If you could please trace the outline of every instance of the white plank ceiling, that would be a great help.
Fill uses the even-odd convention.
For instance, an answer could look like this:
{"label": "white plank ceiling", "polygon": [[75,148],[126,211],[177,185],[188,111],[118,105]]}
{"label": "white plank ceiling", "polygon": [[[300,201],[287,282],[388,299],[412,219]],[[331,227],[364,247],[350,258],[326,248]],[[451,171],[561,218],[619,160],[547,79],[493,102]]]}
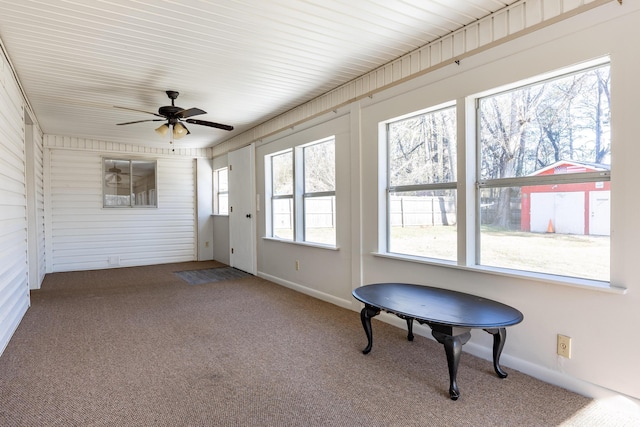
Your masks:
{"label": "white plank ceiling", "polygon": [[426,44],[516,2],[510,0],[95,0],[0,0],[0,37],[43,131],[48,134],[87,138],[156,147],[167,146],[168,138],[157,135],[153,130],[162,122],[147,122],[121,126],[115,123],[158,118],[146,113],[113,108],[119,106],[151,112],[171,103],[164,91],[173,90],[181,92],[176,105],[186,108],[199,107],[208,113],[194,118],[235,126],[232,132],[196,125],[187,125],[191,133],[176,143],[184,147],[197,148],[213,146],[335,88]]}

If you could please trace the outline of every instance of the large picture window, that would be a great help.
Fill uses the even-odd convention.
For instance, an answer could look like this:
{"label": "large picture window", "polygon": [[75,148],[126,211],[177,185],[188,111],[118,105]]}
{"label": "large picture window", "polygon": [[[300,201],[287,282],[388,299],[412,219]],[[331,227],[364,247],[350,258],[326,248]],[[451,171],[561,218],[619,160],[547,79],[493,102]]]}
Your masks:
{"label": "large picture window", "polygon": [[270,199],[271,237],[287,240],[331,246],[336,246],[335,148],[335,138],[331,137],[266,156],[265,160],[270,186]]}
{"label": "large picture window", "polygon": [[103,158],[103,206],[109,208],[136,207],[157,207],[156,167],[156,161],[152,160],[131,160]]}
{"label": "large picture window", "polygon": [[[447,105],[406,115],[380,123],[387,176],[381,182],[381,189],[386,190],[386,236],[382,236],[381,250],[394,256],[496,271],[502,273],[556,280],[606,282],[610,280],[611,131],[610,90],[610,66],[606,58],[589,64],[530,79],[526,82],[464,98],[475,108],[462,109]],[[457,181],[457,147],[465,150],[465,187]],[[465,142],[458,145],[457,124],[462,119],[456,115],[463,113],[467,131]],[[464,205],[465,218],[458,218],[459,195]],[[463,236],[457,226],[460,220],[464,221]]]}
{"label": "large picture window", "polygon": [[456,172],[456,110],[454,105],[386,123],[388,169],[387,208],[388,252],[414,256],[455,261],[457,257]]}
{"label": "large picture window", "polygon": [[609,68],[606,64],[479,98],[477,111],[478,135],[478,247],[476,262],[480,265],[605,281],[609,281],[610,187],[611,155]]}

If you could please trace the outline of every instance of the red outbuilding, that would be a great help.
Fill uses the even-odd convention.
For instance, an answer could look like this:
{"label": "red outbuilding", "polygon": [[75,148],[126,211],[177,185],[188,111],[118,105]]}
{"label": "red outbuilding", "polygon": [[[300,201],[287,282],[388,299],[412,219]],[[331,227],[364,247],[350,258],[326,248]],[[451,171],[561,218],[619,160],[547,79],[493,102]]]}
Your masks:
{"label": "red outbuilding", "polygon": [[[610,181],[605,181],[597,182],[537,185],[522,187],[521,210],[521,227],[522,231],[541,232],[552,232],[566,234],[595,235],[610,235]],[[530,176],[551,175],[582,172],[597,172],[610,170],[610,166],[592,164],[570,161],[559,161],[535,172]]]}

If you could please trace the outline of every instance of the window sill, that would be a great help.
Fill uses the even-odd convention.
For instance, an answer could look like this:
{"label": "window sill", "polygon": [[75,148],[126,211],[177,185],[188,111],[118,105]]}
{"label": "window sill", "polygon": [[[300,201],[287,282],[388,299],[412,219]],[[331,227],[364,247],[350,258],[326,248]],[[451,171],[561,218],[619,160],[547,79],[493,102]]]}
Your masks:
{"label": "window sill", "polygon": [[573,287],[588,290],[617,294],[627,294],[627,288],[612,286],[607,282],[585,279],[522,271],[511,270],[502,268],[482,266],[462,266],[451,261],[422,258],[386,253],[374,252],[372,255],[379,257],[436,266],[480,273],[496,275],[521,279],[537,281],[549,284],[554,284]]}
{"label": "window sill", "polygon": [[107,210],[117,210],[136,209],[155,209],[159,208],[155,205],[122,205],[120,206],[103,206],[102,209]]}
{"label": "window sill", "polygon": [[270,237],[262,237],[263,240],[267,241],[271,241],[283,243],[303,246],[329,250],[338,251],[339,247],[335,246],[325,245],[317,243],[302,242],[282,239]]}

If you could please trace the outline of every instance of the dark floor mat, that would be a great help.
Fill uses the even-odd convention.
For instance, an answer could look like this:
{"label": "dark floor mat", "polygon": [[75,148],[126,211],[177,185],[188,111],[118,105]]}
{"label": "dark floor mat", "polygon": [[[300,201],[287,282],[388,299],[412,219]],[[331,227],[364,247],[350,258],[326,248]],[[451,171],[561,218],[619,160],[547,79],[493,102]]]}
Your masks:
{"label": "dark floor mat", "polygon": [[175,272],[175,274],[190,285],[197,285],[201,284],[235,279],[250,276],[250,274],[234,268],[232,267],[218,267],[220,268],[205,269]]}

